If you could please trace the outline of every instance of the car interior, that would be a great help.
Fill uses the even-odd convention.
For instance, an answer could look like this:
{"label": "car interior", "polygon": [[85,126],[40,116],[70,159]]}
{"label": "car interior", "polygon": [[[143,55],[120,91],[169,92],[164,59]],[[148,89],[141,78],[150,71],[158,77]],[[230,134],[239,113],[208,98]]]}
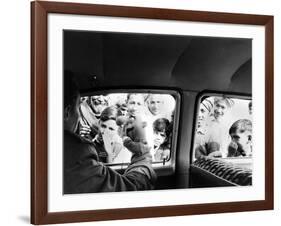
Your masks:
{"label": "car interior", "polygon": [[[229,128],[237,120],[243,118],[251,119],[248,108],[252,98],[252,40],[239,38],[211,37],[151,34],[64,30],[63,36],[64,46],[64,69],[74,73],[80,89],[82,102],[90,97],[99,96],[128,96],[128,94],[159,95],[164,97],[164,105],[169,111],[172,127],[169,151],[166,157],[162,159],[154,159],[152,165],[158,177],[155,189],[172,189],[195,188],[227,186],[250,186],[252,182],[252,149],[249,155],[230,156],[226,153],[217,158],[206,157],[196,158],[196,150],[197,128],[200,105],[204,99],[229,98],[235,103],[225,116],[229,120],[224,125],[225,148],[231,143]],[[121,173],[124,172],[129,162],[118,162],[112,163],[104,163]]]}

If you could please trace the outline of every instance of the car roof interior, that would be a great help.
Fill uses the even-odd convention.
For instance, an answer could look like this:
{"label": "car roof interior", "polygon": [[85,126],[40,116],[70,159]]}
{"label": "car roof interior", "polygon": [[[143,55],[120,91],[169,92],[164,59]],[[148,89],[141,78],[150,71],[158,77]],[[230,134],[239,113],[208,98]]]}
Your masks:
{"label": "car roof interior", "polygon": [[101,32],[73,31],[66,30],[64,33],[64,68],[73,72],[80,78],[78,80],[81,90],[88,90],[94,88],[109,87],[113,88],[133,86],[148,87],[161,87],[172,88],[176,87],[182,90],[187,90],[196,92],[200,92],[204,90],[212,90],[224,92],[237,92],[247,94],[251,94],[251,77],[252,69],[251,58],[252,50],[251,39],[200,37],[173,35],[145,34]]}

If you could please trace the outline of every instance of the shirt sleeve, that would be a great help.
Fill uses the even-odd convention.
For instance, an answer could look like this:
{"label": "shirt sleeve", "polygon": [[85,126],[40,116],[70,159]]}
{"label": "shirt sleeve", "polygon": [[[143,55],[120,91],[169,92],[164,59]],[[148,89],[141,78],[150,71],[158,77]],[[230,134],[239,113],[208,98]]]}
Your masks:
{"label": "shirt sleeve", "polygon": [[142,155],[138,156],[134,158],[134,162],[130,164],[124,173],[122,174],[98,161],[90,155],[88,157],[76,162],[72,167],[65,169],[64,178],[64,193],[67,194],[83,193],[104,192],[129,191],[144,190],[149,190],[153,189],[156,181],[156,175],[154,171],[148,158]]}
{"label": "shirt sleeve", "polygon": [[88,160],[78,165],[70,171],[65,179],[70,182],[65,193],[82,193],[105,192],[127,191],[144,190],[150,190],[154,188],[155,179],[156,179],[155,173],[152,168],[144,164],[139,164],[137,163],[129,166],[123,175],[95,160]]}

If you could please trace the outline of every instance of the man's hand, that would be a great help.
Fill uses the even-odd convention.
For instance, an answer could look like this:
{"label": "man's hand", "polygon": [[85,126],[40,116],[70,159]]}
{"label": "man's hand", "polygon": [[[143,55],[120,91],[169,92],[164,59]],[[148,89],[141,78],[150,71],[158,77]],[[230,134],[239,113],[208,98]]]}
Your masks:
{"label": "man's hand", "polygon": [[91,130],[91,129],[88,125],[84,125],[80,124],[79,127],[79,135],[82,137],[84,137],[90,134]]}

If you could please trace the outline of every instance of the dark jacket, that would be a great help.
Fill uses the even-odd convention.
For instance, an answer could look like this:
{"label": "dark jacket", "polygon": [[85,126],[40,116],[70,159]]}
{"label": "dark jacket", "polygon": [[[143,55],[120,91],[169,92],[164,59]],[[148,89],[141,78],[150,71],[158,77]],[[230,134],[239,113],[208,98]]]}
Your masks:
{"label": "dark jacket", "polygon": [[86,193],[101,192],[127,191],[144,190],[153,189],[156,178],[156,175],[151,165],[151,163],[148,152],[144,153],[133,154],[131,163],[123,174],[120,174],[114,170],[100,162],[96,151],[94,145],[74,134],[64,130],[64,194]]}

